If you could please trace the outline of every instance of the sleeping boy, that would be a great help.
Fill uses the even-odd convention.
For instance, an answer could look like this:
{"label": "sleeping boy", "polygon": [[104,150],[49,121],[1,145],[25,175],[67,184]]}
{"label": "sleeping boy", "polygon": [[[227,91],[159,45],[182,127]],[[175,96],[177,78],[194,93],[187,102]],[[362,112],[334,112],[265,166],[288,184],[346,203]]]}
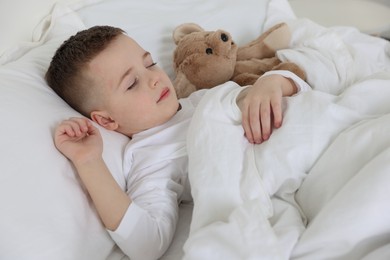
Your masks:
{"label": "sleeping boy", "polygon": [[[196,92],[186,99],[178,100],[173,85],[167,74],[156,65],[151,54],[140,46],[121,29],[109,26],[96,26],[77,33],[62,44],[55,53],[46,74],[47,84],[72,107],[85,117],[65,119],[57,128],[54,135],[55,145],[74,165],[93,202],[104,225],[115,242],[130,259],[157,259],[166,251],[173,237],[178,217],[178,202],[192,199],[187,178],[188,170],[188,159],[186,149],[186,133],[193,113],[205,90]],[[242,113],[242,124],[246,137],[250,143],[259,144],[269,138],[273,127],[279,128],[282,123],[282,98],[309,89],[308,85],[293,73],[284,71],[272,71],[259,78],[254,85],[242,88],[236,98],[236,102]],[[113,178],[102,157],[103,145],[99,130],[93,125],[92,121],[108,130],[118,132],[127,136],[131,139],[125,149],[124,168],[127,189],[123,191]]]}

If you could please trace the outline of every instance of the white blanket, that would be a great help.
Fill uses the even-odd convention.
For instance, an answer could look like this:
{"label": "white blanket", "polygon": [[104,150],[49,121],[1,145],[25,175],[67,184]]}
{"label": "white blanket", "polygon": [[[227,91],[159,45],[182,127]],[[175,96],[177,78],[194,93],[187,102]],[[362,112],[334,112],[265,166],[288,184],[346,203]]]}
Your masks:
{"label": "white blanket", "polygon": [[194,210],[189,237],[184,246],[185,259],[359,259],[390,259],[390,71],[389,42],[364,35],[351,28],[338,28],[326,29],[306,20],[290,20],[290,25],[293,30],[292,49],[278,52],[279,58],[294,61],[305,69],[312,91],[293,97],[286,98],[283,124],[281,128],[274,131],[269,140],[260,145],[247,144],[241,124],[241,114],[235,103],[239,88],[231,82],[210,91],[201,101],[194,116],[188,136],[189,174],[194,202]]}

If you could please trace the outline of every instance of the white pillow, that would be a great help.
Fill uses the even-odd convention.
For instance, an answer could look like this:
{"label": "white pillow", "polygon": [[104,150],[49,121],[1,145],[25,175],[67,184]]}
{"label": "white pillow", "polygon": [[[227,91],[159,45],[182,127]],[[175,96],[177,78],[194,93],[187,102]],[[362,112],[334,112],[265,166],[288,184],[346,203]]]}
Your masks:
{"label": "white pillow", "polygon": [[41,0],[37,1],[25,0],[17,0],[7,1],[1,1],[0,16],[0,32],[2,33],[0,39],[0,57],[5,51],[5,50],[15,45],[15,43],[22,41],[25,42],[30,42],[34,40],[34,29],[52,10],[56,2],[60,2],[68,4],[74,3],[81,0]]}
{"label": "white pillow", "polygon": [[[0,259],[106,259],[115,245],[101,223],[89,198],[71,164],[63,155],[58,152],[53,144],[53,130],[62,119],[79,115],[73,110],[45,84],[44,75],[54,52],[64,39],[85,27],[78,17],[71,13],[55,20],[45,42],[40,46],[31,50],[21,58],[0,67],[0,116],[2,120],[0,146],[1,169],[0,186],[0,204],[2,208],[0,216]],[[123,136],[113,132],[102,131],[105,143],[104,157],[111,170],[121,175],[122,163],[121,156],[122,150],[128,139]],[[117,178],[123,186],[124,181]]]}

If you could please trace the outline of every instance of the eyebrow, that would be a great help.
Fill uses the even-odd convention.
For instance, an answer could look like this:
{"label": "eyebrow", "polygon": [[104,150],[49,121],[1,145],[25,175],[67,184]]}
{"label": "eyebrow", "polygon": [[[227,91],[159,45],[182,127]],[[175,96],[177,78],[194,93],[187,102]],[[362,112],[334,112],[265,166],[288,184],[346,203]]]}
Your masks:
{"label": "eyebrow", "polygon": [[[119,87],[122,83],[122,82],[126,76],[130,74],[132,70],[131,66],[130,68],[125,71],[125,72],[121,77],[119,81],[119,84],[117,86]],[[147,58],[149,56],[151,56],[151,53],[147,51],[142,55],[142,58],[143,60]]]}

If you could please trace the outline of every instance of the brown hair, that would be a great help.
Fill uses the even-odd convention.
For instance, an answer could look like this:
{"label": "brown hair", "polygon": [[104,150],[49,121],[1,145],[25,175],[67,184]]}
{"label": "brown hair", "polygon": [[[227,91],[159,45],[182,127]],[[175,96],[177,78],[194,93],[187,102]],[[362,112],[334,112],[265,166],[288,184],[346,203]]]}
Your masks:
{"label": "brown hair", "polygon": [[89,62],[108,46],[116,37],[124,32],[122,29],[109,26],[95,26],[79,32],[68,39],[59,47],[53,57],[45,77],[48,84],[56,93],[72,107],[79,112],[88,117],[92,109],[91,103],[96,95],[92,95],[98,91],[94,86],[93,79],[88,78],[85,72],[87,63]]}

